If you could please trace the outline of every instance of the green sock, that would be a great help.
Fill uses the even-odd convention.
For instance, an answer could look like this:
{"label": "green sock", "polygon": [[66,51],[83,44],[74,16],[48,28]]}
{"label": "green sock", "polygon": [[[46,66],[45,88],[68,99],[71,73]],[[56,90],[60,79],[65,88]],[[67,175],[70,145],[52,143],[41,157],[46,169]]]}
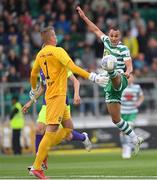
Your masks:
{"label": "green sock", "polygon": [[115,78],[117,75],[117,71],[115,70],[111,71],[108,71],[108,76],[109,74],[110,78]]}

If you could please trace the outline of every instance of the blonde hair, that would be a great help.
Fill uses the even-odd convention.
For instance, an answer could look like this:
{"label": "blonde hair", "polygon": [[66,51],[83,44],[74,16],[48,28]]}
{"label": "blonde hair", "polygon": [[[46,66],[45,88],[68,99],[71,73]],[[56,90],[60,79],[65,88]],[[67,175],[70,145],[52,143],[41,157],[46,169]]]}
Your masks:
{"label": "blonde hair", "polygon": [[41,31],[41,35],[42,39],[45,44],[50,42],[50,38],[53,36],[55,36],[55,32],[53,27],[51,26],[50,26],[43,28]]}

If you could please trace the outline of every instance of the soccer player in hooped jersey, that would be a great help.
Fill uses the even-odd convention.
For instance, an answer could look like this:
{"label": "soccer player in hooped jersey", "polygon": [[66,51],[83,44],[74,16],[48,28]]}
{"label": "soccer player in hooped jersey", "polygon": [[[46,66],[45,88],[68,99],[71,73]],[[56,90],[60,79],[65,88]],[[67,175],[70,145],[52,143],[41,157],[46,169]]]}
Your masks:
{"label": "soccer player in hooped jersey", "polygon": [[[107,85],[104,89],[105,93],[105,98],[107,106],[108,111],[111,116],[113,122],[119,129],[121,131],[125,134],[131,137],[132,140],[135,145],[135,149],[134,153],[137,154],[139,147],[143,141],[143,138],[137,136],[128,123],[121,118],[120,112],[121,104],[120,106],[121,101],[121,97],[123,90],[127,87],[128,83],[127,78],[129,78],[130,74],[131,74],[133,69],[132,66],[132,58],[131,60],[129,49],[124,45],[120,42],[121,34],[119,30],[117,29],[110,29],[109,32],[108,36],[105,34],[92,22],[89,19],[84,13],[80,7],[78,6],[76,9],[80,16],[88,26],[91,31],[96,34],[97,37],[101,39],[104,45],[104,52],[102,62],[102,68],[104,68],[107,72],[108,70],[108,75],[110,79]],[[114,63],[114,62],[116,58],[117,64],[116,68],[110,69],[103,65],[104,63],[107,64]]]}
{"label": "soccer player in hooped jersey", "polygon": [[[33,166],[30,171],[33,175],[41,179],[47,179],[41,167],[42,163],[47,156],[49,149],[53,146],[57,145],[71,133],[73,128],[71,125],[70,127],[71,121],[67,120],[65,122],[63,117],[67,116],[69,112],[66,103],[67,79],[67,69],[71,70],[72,72],[81,76],[84,78],[103,86],[105,84],[109,81],[107,77],[101,74],[97,74],[92,72],[90,73],[84,70],[75,64],[63,48],[59,47],[56,47],[57,41],[55,33],[53,27],[46,27],[41,31],[41,35],[43,42],[45,46],[39,51],[36,57],[31,73],[30,81],[31,85],[31,89],[30,94],[31,99],[35,99],[36,95],[38,94],[37,83],[37,77],[41,68],[43,72],[46,80],[46,91],[45,95],[46,103],[46,130],[44,135],[40,143],[39,147]],[[60,122],[64,127],[59,129]]]}
{"label": "soccer player in hooped jersey", "polygon": [[[43,96],[42,108],[41,107],[37,121],[36,130],[35,147],[36,153],[38,152],[38,148],[41,141],[45,132],[46,124],[46,105],[45,96]],[[79,141],[83,143],[87,151],[90,151],[92,147],[91,143],[86,132],[81,133],[77,132],[79,131],[73,130],[71,134],[67,137],[66,136],[66,140],[71,141]],[[80,104],[79,88],[80,84],[79,82],[72,73],[71,71],[68,71],[68,78],[73,82],[74,88],[74,99],[73,103],[76,105]],[[38,93],[38,96],[36,96],[36,101],[41,95],[45,95],[44,94],[46,90],[46,86],[45,77],[41,69],[40,71],[40,85]],[[34,102],[35,101],[31,100],[24,105],[22,109],[23,113],[26,113],[33,104]],[[63,118],[66,120],[70,118],[71,120],[70,111],[70,106],[68,96],[66,98],[66,105],[68,106],[69,110],[69,116]],[[47,162],[47,158],[45,158],[42,165],[43,169],[47,169],[48,167]],[[31,168],[31,166],[29,166],[28,169],[29,171]]]}
{"label": "soccer player in hooped jersey", "polygon": [[[123,120],[127,122],[133,127],[135,121],[137,117],[138,109],[143,102],[144,100],[144,95],[142,90],[139,84],[135,84],[134,81],[134,76],[131,74],[128,80],[128,85],[125,89],[122,94],[121,103],[121,116],[123,119]],[[130,138],[123,133],[121,133],[120,136],[120,138],[122,146],[122,158],[127,159],[131,158],[131,153],[134,146],[131,141]]]}

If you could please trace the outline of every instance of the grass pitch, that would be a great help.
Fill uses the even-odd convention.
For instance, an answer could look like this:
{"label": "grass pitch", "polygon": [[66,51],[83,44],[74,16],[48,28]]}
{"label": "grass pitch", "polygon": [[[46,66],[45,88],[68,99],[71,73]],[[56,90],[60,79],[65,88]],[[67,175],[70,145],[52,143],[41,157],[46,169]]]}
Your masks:
{"label": "grass pitch", "polygon": [[[63,151],[59,152],[52,152],[49,158],[49,168],[46,172],[46,174],[49,178],[54,180],[57,179],[148,179],[157,179],[157,150],[149,150],[141,151],[138,155],[129,160],[122,160],[121,157],[120,150],[115,151],[99,150],[93,150],[92,152],[88,153],[84,151],[77,151],[67,152]],[[34,159],[34,156],[23,155],[21,156],[6,156],[0,155],[0,179],[33,179],[33,177],[29,176],[27,170],[26,170],[28,165],[31,165]]]}

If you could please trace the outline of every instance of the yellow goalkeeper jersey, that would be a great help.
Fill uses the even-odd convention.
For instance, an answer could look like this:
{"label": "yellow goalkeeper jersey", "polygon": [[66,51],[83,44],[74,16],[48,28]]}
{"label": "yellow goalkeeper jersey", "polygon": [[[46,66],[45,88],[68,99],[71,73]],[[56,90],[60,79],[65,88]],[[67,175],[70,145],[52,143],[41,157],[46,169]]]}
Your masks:
{"label": "yellow goalkeeper jersey", "polygon": [[46,45],[44,48],[39,51],[39,53],[38,53],[33,66],[33,71],[39,71],[40,67],[41,68],[45,76],[47,88],[45,97],[47,98],[45,99],[53,97],[57,95],[66,95],[67,85],[67,77],[68,75],[66,66],[71,59],[64,49],[60,47],[56,47],[51,45]]}
{"label": "yellow goalkeeper jersey", "polygon": [[31,73],[31,77],[30,79],[32,88],[34,88],[35,89],[37,81],[37,77],[39,73],[39,72],[41,68],[43,72],[46,80],[46,85],[47,87],[45,97],[47,99],[59,95],[66,95],[67,85],[67,74],[68,76],[67,69],[68,69],[86,79],[89,78],[89,73],[81,68],[75,65],[72,60],[63,48],[50,45],[46,45],[45,47],[41,49],[37,55]]}

